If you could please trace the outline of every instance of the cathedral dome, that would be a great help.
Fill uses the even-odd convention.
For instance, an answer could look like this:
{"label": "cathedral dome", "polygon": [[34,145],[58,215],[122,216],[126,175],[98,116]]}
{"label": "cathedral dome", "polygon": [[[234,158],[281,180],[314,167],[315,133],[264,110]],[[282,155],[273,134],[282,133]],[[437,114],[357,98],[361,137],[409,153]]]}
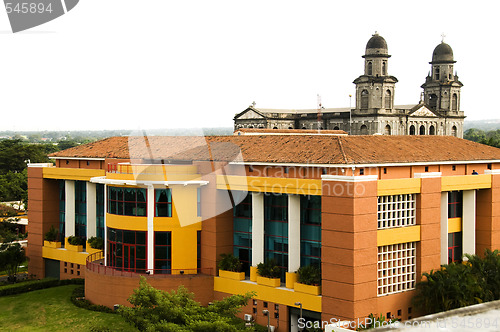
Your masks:
{"label": "cathedral dome", "polygon": [[431,64],[438,63],[454,63],[453,56],[453,51],[451,47],[447,44],[443,42],[442,42],[434,49],[433,53],[432,60]]}
{"label": "cathedral dome", "polygon": [[366,46],[366,50],[365,55],[382,55],[387,56],[388,50],[387,44],[385,39],[376,32],[369,40]]}

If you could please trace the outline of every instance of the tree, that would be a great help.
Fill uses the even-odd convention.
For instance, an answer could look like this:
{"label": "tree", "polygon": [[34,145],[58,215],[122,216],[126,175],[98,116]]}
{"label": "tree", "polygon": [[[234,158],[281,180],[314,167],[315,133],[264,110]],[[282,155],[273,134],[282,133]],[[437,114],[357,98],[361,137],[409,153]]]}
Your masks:
{"label": "tree", "polygon": [[134,307],[126,307],[122,306],[117,310],[127,321],[142,331],[185,331],[218,332],[249,331],[241,320],[236,319],[234,315],[252,298],[253,294],[237,295],[230,296],[220,301],[214,301],[212,305],[204,307],[194,300],[194,295],[181,285],[176,291],[167,292],[156,289],[148,284],[145,277],[141,277],[139,288],[135,290],[128,300]]}
{"label": "tree", "polygon": [[24,248],[18,243],[12,242],[8,243],[3,243],[0,247],[0,270],[6,270],[8,275],[8,281],[15,282],[17,278],[17,274],[19,269],[19,265],[23,263],[26,259]]}

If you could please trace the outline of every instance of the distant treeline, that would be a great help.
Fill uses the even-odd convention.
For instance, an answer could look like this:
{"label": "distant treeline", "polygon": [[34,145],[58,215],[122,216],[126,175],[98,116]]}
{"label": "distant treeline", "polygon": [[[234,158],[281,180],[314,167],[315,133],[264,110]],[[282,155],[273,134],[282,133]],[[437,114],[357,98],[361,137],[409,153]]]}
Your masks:
{"label": "distant treeline", "polygon": [[472,128],[465,131],[464,136],[465,139],[484,144],[500,148],[500,129],[494,130],[486,131],[479,129]]}

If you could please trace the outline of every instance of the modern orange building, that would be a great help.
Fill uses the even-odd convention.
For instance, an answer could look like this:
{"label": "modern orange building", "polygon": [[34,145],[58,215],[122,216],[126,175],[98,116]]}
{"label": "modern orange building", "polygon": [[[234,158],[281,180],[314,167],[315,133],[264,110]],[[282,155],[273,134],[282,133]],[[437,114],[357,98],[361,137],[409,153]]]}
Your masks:
{"label": "modern orange building", "polygon": [[[463,253],[482,253],[485,248],[500,249],[500,149],[449,136],[348,136],[340,132],[263,131],[240,130],[233,136],[187,137],[114,137],[52,154],[55,164],[31,164],[28,170],[30,274],[62,278],[85,277],[86,298],[94,303],[109,306],[124,304],[143,274],[154,287],[170,290],[182,284],[194,292],[197,300],[204,304],[229,295],[255,291],[256,297],[242,310],[259,324],[266,325],[265,308],[269,311],[271,325],[278,331],[297,331],[299,318],[327,321],[362,319],[372,313],[406,320],[419,314],[412,308],[411,299],[421,274],[451,261],[460,260]],[[307,286],[296,282],[299,267],[321,265],[322,287]],[[232,253],[242,261],[244,275],[218,271],[217,264],[222,253]],[[281,278],[274,280],[258,276],[256,266],[275,258],[281,270]],[[96,236],[104,239],[104,251],[93,250],[89,245],[73,246],[67,240],[71,235],[85,239]],[[60,230],[58,242],[43,241],[51,226]]]}

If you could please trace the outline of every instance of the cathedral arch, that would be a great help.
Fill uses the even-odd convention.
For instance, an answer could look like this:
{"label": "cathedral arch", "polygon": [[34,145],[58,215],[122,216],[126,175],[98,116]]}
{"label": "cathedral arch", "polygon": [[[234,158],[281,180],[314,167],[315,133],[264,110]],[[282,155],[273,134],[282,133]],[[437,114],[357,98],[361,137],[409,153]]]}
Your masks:
{"label": "cathedral arch", "polygon": [[435,135],[435,129],[434,125],[431,125],[429,128],[429,135]]}
{"label": "cathedral arch", "polygon": [[369,93],[366,89],[361,92],[361,103],[360,108],[363,109],[368,109],[369,99]]}
{"label": "cathedral arch", "polygon": [[368,134],[368,130],[367,126],[363,124],[362,126],[361,124],[360,130],[360,134],[362,135],[366,135]]}
{"label": "cathedral arch", "polygon": [[421,125],[419,129],[419,135],[425,135],[425,126],[423,125]]}
{"label": "cathedral arch", "polygon": [[390,90],[386,90],[385,95],[385,108],[387,109],[391,109],[392,107],[392,94]]}
{"label": "cathedral arch", "polygon": [[415,126],[413,125],[410,126],[409,134],[411,135],[415,135]]}
{"label": "cathedral arch", "polygon": [[457,128],[454,124],[453,128],[452,126],[451,135],[456,137],[457,135]]}
{"label": "cathedral arch", "polygon": [[385,130],[384,134],[387,135],[391,135],[391,127],[389,124],[385,126]]}
{"label": "cathedral arch", "polygon": [[373,66],[372,62],[368,62],[367,65],[367,75],[373,75]]}
{"label": "cathedral arch", "polygon": [[452,96],[452,109],[453,111],[457,111],[458,109],[458,96],[455,92]]}

